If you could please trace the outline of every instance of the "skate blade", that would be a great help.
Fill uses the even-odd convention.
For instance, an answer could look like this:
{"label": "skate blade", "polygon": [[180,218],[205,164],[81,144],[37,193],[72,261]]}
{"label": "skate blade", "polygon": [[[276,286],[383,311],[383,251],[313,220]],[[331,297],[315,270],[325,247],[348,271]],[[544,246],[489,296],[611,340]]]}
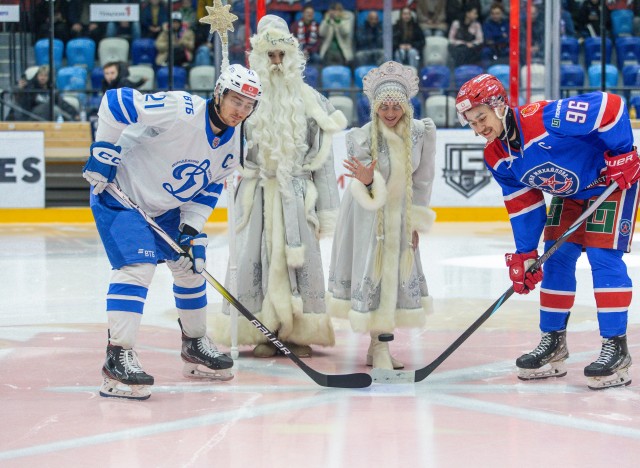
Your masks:
{"label": "skate blade", "polygon": [[231,371],[231,369],[211,369],[203,365],[190,363],[184,363],[183,370],[183,376],[192,379],[202,379],[220,381],[228,381],[233,379],[234,375]]}
{"label": "skate blade", "polygon": [[628,373],[628,369],[622,369],[609,376],[587,377],[588,384],[588,388],[594,390],[600,390],[617,387],[631,385],[631,379]]}
{"label": "skate blade", "polygon": [[119,398],[131,400],[145,400],[151,397],[150,386],[146,385],[128,385],[111,378],[105,377],[102,385],[99,391],[100,396],[110,398]]}
{"label": "skate blade", "polygon": [[558,362],[554,362],[537,369],[530,369],[518,368],[518,378],[525,381],[530,380],[536,380],[554,377],[558,378],[566,376],[567,372],[566,366],[564,361],[560,361]]}

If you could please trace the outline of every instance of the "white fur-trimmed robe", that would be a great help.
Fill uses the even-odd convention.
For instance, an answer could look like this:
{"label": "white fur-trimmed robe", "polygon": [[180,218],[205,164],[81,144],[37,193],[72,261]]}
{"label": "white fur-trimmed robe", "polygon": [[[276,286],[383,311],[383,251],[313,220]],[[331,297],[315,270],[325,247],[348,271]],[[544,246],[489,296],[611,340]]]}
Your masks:
{"label": "white fur-trimmed robe", "polygon": [[[332,135],[346,127],[347,122],[342,112],[336,111],[328,101],[311,87],[304,85],[302,98],[307,116],[309,150],[304,154],[296,155],[291,178],[286,189],[293,195],[292,200],[283,195],[283,182],[277,179],[273,169],[266,167],[259,154],[259,141],[248,151],[242,178],[236,193],[237,297],[269,330],[276,332],[280,340],[303,345],[307,344],[334,345],[335,339],[330,317],[326,312],[325,284],[318,237],[333,234],[340,201],[333,160]],[[230,344],[229,304],[224,302],[221,313],[214,314],[212,330],[215,342]],[[240,315],[238,321],[238,343],[251,345],[266,342],[264,335]]]}
{"label": "white fur-trimmed robe", "polygon": [[[430,200],[435,170],[435,126],[431,119],[412,120],[412,180],[408,182],[401,156],[406,154],[398,125],[394,131],[380,123],[378,161],[371,192],[361,183],[354,179],[343,197],[334,238],[329,278],[329,311],[332,316],[349,319],[354,331],[378,331],[391,332],[397,327],[420,327],[424,325],[426,313],[430,312],[432,306],[421,264],[419,250],[415,251],[412,271],[406,282],[400,280],[400,259],[405,249],[412,249],[407,242],[412,231],[427,232],[436,216],[428,207]],[[355,156],[366,165],[372,161],[370,153],[372,122],[352,130],[346,135],[347,153]],[[377,239],[377,218],[379,207],[384,211],[384,236],[381,282],[376,286],[373,280],[374,262]],[[412,184],[411,225],[409,235],[405,232],[406,206],[406,183]]]}

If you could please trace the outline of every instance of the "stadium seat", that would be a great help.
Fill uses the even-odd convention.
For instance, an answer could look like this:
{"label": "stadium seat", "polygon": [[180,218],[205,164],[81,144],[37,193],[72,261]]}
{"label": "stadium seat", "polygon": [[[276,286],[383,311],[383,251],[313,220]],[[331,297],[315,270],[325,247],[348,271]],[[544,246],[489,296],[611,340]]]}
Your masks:
{"label": "stadium seat", "polygon": [[561,63],[578,64],[579,60],[580,45],[578,40],[574,37],[564,36],[561,39]]}
{"label": "stadium seat", "polygon": [[331,66],[327,66],[322,69],[322,87],[325,92],[335,89],[347,89],[351,87],[351,71],[349,67],[340,65],[333,65]]}
{"label": "stadium seat", "polygon": [[320,73],[318,67],[307,65],[304,71],[304,76],[303,78],[305,83],[314,88],[318,90],[319,84]]}
{"label": "stadium seat", "polygon": [[584,82],[585,76],[584,70],[582,66],[575,64],[560,64],[560,87],[580,87],[584,86]]}
{"label": "stadium seat", "polygon": [[482,67],[475,65],[462,65],[454,68],[454,78],[456,87],[459,88],[467,81],[476,76],[483,73]]}
{"label": "stadium seat", "polygon": [[336,110],[342,111],[346,118],[348,127],[353,126],[354,116],[354,104],[351,98],[347,96],[333,95],[328,97],[329,102],[334,106]]}
{"label": "stadium seat", "polygon": [[[34,48],[35,59],[38,66],[49,64],[49,39],[40,39],[35,43]],[[58,39],[54,39],[53,43],[54,59],[54,64],[56,69],[61,69],[64,51],[64,43]]]}
{"label": "stadium seat", "polygon": [[624,86],[635,87],[640,87],[640,64],[629,65],[625,66],[622,70],[623,82]]}
{"label": "stadium seat", "polygon": [[612,32],[615,39],[622,36],[631,36],[633,33],[633,17],[634,15],[632,10],[624,9],[615,9],[617,10],[612,10],[610,16],[611,20],[611,24]]}
{"label": "stadium seat", "polygon": [[87,72],[86,68],[75,66],[67,66],[59,69],[57,73],[56,84],[58,89],[65,91],[72,90],[87,90]]}
{"label": "stadium seat", "polygon": [[361,126],[365,125],[366,123],[370,121],[370,106],[368,98],[364,94],[360,94],[357,99],[357,107],[358,125]]}
{"label": "stadium seat", "polygon": [[[606,64],[605,69],[605,84],[607,88],[614,88],[618,87],[618,70],[616,66],[612,64]],[[593,64],[588,69],[588,76],[589,86],[594,87],[601,87],[601,64]]]}
{"label": "stadium seat", "polygon": [[95,41],[89,38],[76,38],[68,41],[66,47],[67,66],[81,66],[87,69],[87,71],[94,69],[95,60],[96,46]]}
{"label": "stadium seat", "polygon": [[[442,65],[429,65],[422,68],[420,72],[420,86],[429,90],[437,89],[439,94],[440,93],[450,87],[451,75],[449,67]],[[434,91],[425,91],[431,93]]]}
{"label": "stadium seat", "polygon": [[434,95],[428,97],[425,101],[424,110],[424,114],[432,119],[437,127],[452,127],[459,126],[459,123],[455,106],[455,98],[451,96],[439,95]]}
{"label": "stadium seat", "polygon": [[[530,65],[531,74],[531,78],[530,85],[532,90],[541,90],[544,88],[545,74],[545,66],[542,64],[534,63]],[[528,84],[527,82],[528,70],[527,65],[522,65],[520,73],[521,87],[525,88]]]}
{"label": "stadium seat", "polygon": [[422,51],[423,61],[423,65],[447,65],[448,59],[448,48],[449,42],[446,37],[430,36],[425,39],[425,45]]}
{"label": "stadium seat", "polygon": [[132,65],[128,67],[129,79],[132,81],[136,81],[144,77],[148,80],[136,89],[143,91],[154,90],[154,82],[155,74],[154,69],[149,65],[145,65],[141,64],[139,65]]}
{"label": "stadium seat", "polygon": [[[584,40],[585,61],[585,65],[587,69],[592,65],[592,62],[596,61],[601,62],[601,37],[589,37]],[[611,57],[612,47],[612,43],[610,39],[606,38],[605,46],[606,56],[605,63],[610,63]]]}
{"label": "stadium seat", "polygon": [[368,72],[377,67],[374,65],[365,65],[357,67],[354,71],[354,82],[355,86],[359,89],[363,89],[363,78]]}
{"label": "stadium seat", "polygon": [[201,66],[196,66],[191,68],[189,72],[189,88],[195,92],[199,93],[205,96],[212,93],[213,91],[216,79],[216,71],[214,66],[203,65]]}
{"label": "stadium seat", "polygon": [[157,52],[154,40],[149,38],[140,38],[132,41],[131,46],[131,60],[133,65],[137,65],[144,64],[154,66]]}
{"label": "stadium seat", "polygon": [[91,72],[91,85],[93,90],[101,90],[102,85],[102,81],[104,77],[103,69],[101,67],[97,66]]}
{"label": "stadium seat", "polygon": [[[187,73],[185,67],[175,66],[173,69],[173,77],[174,83],[172,89],[177,90],[185,90],[187,83]],[[168,67],[161,67],[157,69],[156,77],[157,87],[161,89],[169,89],[169,72]]]}
{"label": "stadium seat", "polygon": [[625,65],[632,64],[636,64],[640,63],[640,37],[633,36],[631,37],[620,37],[616,39],[615,44],[616,53],[618,68],[623,69]]}
{"label": "stadium seat", "polygon": [[129,62],[129,43],[126,39],[117,37],[109,37],[101,40],[98,46],[98,53],[100,66],[104,66],[108,62]]}
{"label": "stadium seat", "polygon": [[415,97],[411,98],[411,102],[413,109],[413,114],[414,112],[413,118],[416,119],[421,119],[422,117],[422,106],[421,101],[418,97],[414,96]]}
{"label": "stadium seat", "polygon": [[629,106],[629,108],[633,107],[635,112],[636,118],[638,117],[636,116],[640,116],[640,95],[636,96],[634,96],[630,98],[628,106]]}
{"label": "stadium seat", "polygon": [[488,73],[496,77],[502,84],[507,90],[510,84],[509,80],[510,74],[510,69],[509,65],[503,64],[496,64],[491,66],[487,69],[487,73]]}

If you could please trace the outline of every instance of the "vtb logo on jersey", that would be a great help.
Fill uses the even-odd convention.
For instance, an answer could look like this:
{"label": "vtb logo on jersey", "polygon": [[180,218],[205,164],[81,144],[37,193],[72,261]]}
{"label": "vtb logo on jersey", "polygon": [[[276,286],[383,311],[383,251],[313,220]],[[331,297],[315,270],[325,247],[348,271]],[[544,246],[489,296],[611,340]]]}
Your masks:
{"label": "vtb logo on jersey", "polygon": [[241,93],[249,97],[253,97],[255,98],[258,94],[258,88],[248,84],[244,83],[241,88]]}
{"label": "vtb logo on jersey", "polygon": [[539,189],[553,195],[558,195],[567,196],[576,193],[579,186],[579,180],[576,174],[552,163],[548,162],[531,169],[524,174],[520,180],[525,184],[533,188]]}

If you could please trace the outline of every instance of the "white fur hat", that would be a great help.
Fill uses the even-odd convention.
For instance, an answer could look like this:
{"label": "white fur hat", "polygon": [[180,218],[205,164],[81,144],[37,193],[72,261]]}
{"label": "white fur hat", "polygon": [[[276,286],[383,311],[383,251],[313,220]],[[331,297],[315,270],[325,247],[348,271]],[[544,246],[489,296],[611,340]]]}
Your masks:
{"label": "white fur hat", "polygon": [[275,29],[280,30],[286,33],[289,33],[289,27],[284,19],[276,15],[267,14],[260,19],[257,26],[257,33],[260,34],[270,29]]}
{"label": "white fur hat", "polygon": [[274,50],[284,50],[289,51],[286,53],[292,52],[298,49],[299,44],[297,40],[289,30],[288,26],[285,20],[278,16],[269,14],[262,17],[259,22],[257,28],[257,33],[253,35],[250,40],[252,49],[260,53],[264,53]]}

